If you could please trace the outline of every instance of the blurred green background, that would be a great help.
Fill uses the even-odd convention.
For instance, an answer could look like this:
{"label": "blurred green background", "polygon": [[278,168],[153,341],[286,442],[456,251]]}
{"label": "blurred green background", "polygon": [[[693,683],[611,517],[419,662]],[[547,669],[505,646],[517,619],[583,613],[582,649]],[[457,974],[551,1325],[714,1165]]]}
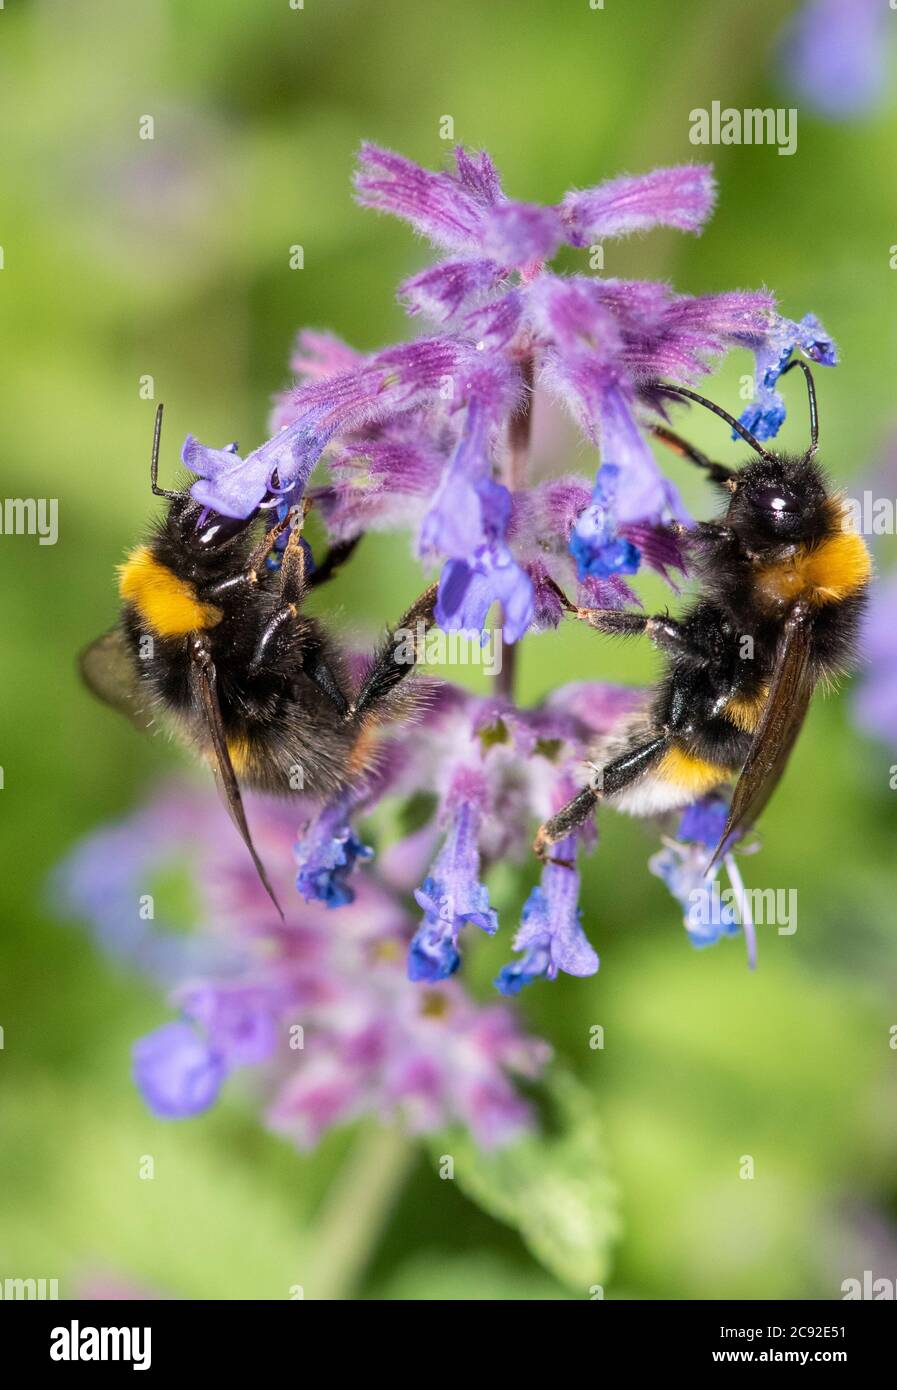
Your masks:
{"label": "blurred green background", "polygon": [[[58,1276],[69,1294],[97,1271],[176,1297],[283,1298],[298,1278],[306,1219],[323,1202],[336,1242],[357,1243],[359,1272],[340,1291],[362,1297],[497,1299],[588,1296],[557,1284],[519,1241],[413,1153],[384,1231],[360,1238],[333,1182],[352,1136],[334,1135],[310,1158],[267,1135],[237,1097],[197,1121],[167,1127],[146,1113],[129,1082],[130,1041],[169,1016],[160,994],[100,956],[80,927],[60,925],[47,898],[46,873],[82,832],[138,803],[152,782],[182,763],[174,749],[140,740],[78,687],[73,656],[116,615],[113,570],[151,512],[146,473],[154,403],[140,397],[140,378],[150,373],[167,408],[163,472],[170,476],[183,437],[258,444],[298,326],[328,327],[366,350],[409,334],[392,290],[428,257],[403,226],[355,207],[348,186],[356,146],[368,137],[434,166],[447,158],[439,120],[451,114],[457,140],[492,151],[511,196],[545,202],[614,174],[711,155],[720,181],[720,208],[700,240],[665,232],[608,246],[607,274],[668,278],[688,293],[768,285],[791,317],[813,309],[840,344],[843,366],[818,375],[825,461],[840,480],[870,469],[894,428],[895,296],[894,109],[855,125],[829,125],[801,112],[797,156],[746,146],[697,151],[687,142],[691,107],[792,104],[774,78],[772,46],[790,6],[778,0],[608,0],[602,12],[582,0],[305,0],[170,0],[8,0],[0,15],[1,243],[0,421],[4,496],[58,496],[61,532],[55,548],[21,536],[2,537],[3,847],[0,1012],[0,1274]],[[657,839],[638,823],[608,816],[586,876],[586,925],[603,959],[598,977],[529,990],[520,1006],[596,1099],[620,1196],[621,1228],[607,1298],[838,1297],[841,1280],[864,1269],[897,1274],[897,1054],[888,1046],[895,1005],[895,796],[887,787],[891,755],[851,730],[848,688],[815,705],[787,779],[764,819],[763,884],[798,889],[799,929],[793,938],[760,929],[760,969],[749,975],[740,942],[697,953],[689,946],[675,905],[644,865]],[[406,537],[377,537],[326,595],[343,630],[368,639],[419,587]],[[570,629],[526,641],[519,670],[525,700],[571,678],[648,679],[652,657]],[[469,978],[481,993],[508,948],[505,938],[468,952]],[[732,408],[749,359],[734,355],[709,392]],[[710,417],[689,422],[693,438],[718,456],[738,456]],[[792,377],[787,441],[805,440],[805,403]],[[494,899],[509,912],[524,890],[498,874]],[[698,513],[711,504],[698,479],[675,471]],[[156,1180],[138,1181],[139,1155],[155,1155]],[[303,244],[305,269],[289,270],[289,246]],[[579,445],[569,463],[590,472],[595,460]],[[605,1027],[604,1051],[587,1046],[592,1024]],[[141,115],[155,120],[154,141],[137,138]],[[738,1178],[743,1154],[754,1156],[755,1180]]]}

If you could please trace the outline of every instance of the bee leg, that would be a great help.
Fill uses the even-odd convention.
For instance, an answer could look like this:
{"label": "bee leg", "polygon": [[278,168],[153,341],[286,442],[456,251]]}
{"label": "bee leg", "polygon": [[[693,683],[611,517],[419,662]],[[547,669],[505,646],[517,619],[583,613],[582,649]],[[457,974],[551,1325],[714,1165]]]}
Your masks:
{"label": "bee leg", "polygon": [[308,584],[311,589],[329,581],[337,571],[350,557],[361,539],[361,534],[347,540],[337,542],[330,547],[320,563],[309,577]]}
{"label": "bee leg", "polygon": [[558,812],[540,826],[533,844],[534,853],[543,861],[556,863],[564,867],[573,868],[573,862],[551,857],[548,853],[549,848],[565,839],[582,825],[592,813],[601,794],[590,786],[586,786]]}
{"label": "bee leg", "polygon": [[240,593],[252,590],[257,583],[259,575],[276,540],[293,524],[295,517],[292,511],[270,529],[259,544],[250,554],[243,569],[239,572],[213,584],[202,586],[200,593],[204,601],[213,602],[220,598],[230,597]]}
{"label": "bee leg", "polygon": [[295,617],[295,611],[304,599],[308,585],[308,551],[301,537],[302,521],[291,528],[288,541],[282,555],[280,571],[280,594],[283,605],[292,610]]}
{"label": "bee leg", "polygon": [[363,683],[348,716],[357,718],[383,701],[400,682],[409,674],[420,659],[422,640],[433,621],[438,585],[434,582],[411,606],[388,635]]}
{"label": "bee leg", "polygon": [[702,452],[665,426],[654,426],[651,431],[657,439],[681,457],[706,470],[712,481],[723,483],[734,478],[736,474],[727,467],[711,460]]}
{"label": "bee leg", "polygon": [[[735,536],[733,530],[723,522],[717,521],[699,521],[690,526],[678,522],[670,523],[670,529],[677,536],[686,540],[696,541],[715,542],[727,540],[731,542]],[[734,478],[731,482],[724,485],[731,490],[738,488]]]}
{"label": "bee leg", "polygon": [[304,651],[302,668],[303,672],[329,700],[340,718],[346,718],[349,712],[349,705],[345,695],[333,671],[319,647],[314,646]]}
{"label": "bee leg", "polygon": [[259,572],[263,567],[276,540],[287,530],[291,530],[291,535],[301,536],[303,525],[311,505],[310,499],[306,498],[301,505],[293,508],[267,532],[259,544],[251,553],[247,560],[244,573],[255,584]]}
{"label": "bee leg", "polygon": [[[307,501],[299,518],[294,514],[288,542],[283,552],[280,570],[280,604],[270,617],[258,637],[249,665],[249,670],[257,670],[267,663],[277,664],[281,632],[295,622],[310,585],[308,566],[309,551],[301,535],[302,525],[310,505]],[[325,650],[320,642],[313,638],[303,640],[299,655],[302,673],[311,680],[331,703],[339,718],[345,718],[349,710],[348,702],[337,678],[328,662]]]}
{"label": "bee leg", "polygon": [[548,580],[548,584],[556,593],[567,612],[578,620],[586,623],[594,629],[605,634],[622,636],[647,635],[659,649],[672,654],[688,654],[697,656],[701,654],[687,635],[681,624],[667,614],[648,615],[624,610],[592,608],[574,605],[553,580]]}
{"label": "bee leg", "polygon": [[280,573],[280,604],[270,617],[259,635],[249,664],[250,670],[256,670],[267,662],[276,648],[278,635],[282,628],[295,620],[306,592],[308,559],[306,546],[301,537],[302,520],[292,527],[287,545],[283,552]]}
{"label": "bee leg", "polygon": [[305,498],[301,513],[286,519],[291,526],[290,537],[282,557],[280,591],[286,602],[298,604],[305,598],[306,591],[328,581],[351,555],[361,539],[360,535],[335,544],[329,548],[321,564],[309,573],[308,562],[310,552],[300,539],[305,519],[312,505],[311,499]]}
{"label": "bee leg", "polygon": [[201,595],[205,601],[213,602],[217,599],[251,590],[258,582],[259,575],[277,539],[288,529],[301,532],[303,522],[311,503],[306,499],[302,509],[294,508],[266,532],[262,540],[249,555],[241,571],[223,580],[202,588]]}
{"label": "bee leg", "polygon": [[666,614],[647,615],[628,611],[581,608],[576,611],[576,617],[597,631],[612,635],[645,635],[661,650],[672,655],[688,654],[697,656],[701,654],[680,623]]}
{"label": "bee leg", "polygon": [[546,851],[566,838],[586,821],[601,798],[617,793],[632,783],[657,762],[670,745],[670,734],[664,732],[626,751],[602,768],[594,768],[591,782],[539,828],[532,849],[541,860],[573,867],[567,861],[559,860],[553,861]]}

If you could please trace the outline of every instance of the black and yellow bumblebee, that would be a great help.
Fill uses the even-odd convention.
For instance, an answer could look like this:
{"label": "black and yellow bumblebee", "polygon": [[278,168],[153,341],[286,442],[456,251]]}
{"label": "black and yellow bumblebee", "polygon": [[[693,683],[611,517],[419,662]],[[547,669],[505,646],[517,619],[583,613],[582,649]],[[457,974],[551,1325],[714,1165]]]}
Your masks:
{"label": "black and yellow bumblebee", "polygon": [[[302,530],[308,506],[298,507],[266,527],[278,510],[277,480],[249,519],[233,519],[203,508],[186,490],[170,491],[157,486],[163,406],[158,405],[151,458],[151,491],[169,503],[147,542],[132,550],[118,572],[122,611],[119,623],[82,653],[81,670],[89,689],[145,730],[162,721],[210,764],[230,813],[271,899],[281,911],[251,838],[239,785],[285,795],[296,788],[295,769],[301,769],[302,789],[321,801],[355,786],[375,764],[379,727],[403,709],[397,687],[413,668],[407,646],[388,635],[357,689],[353,690],[344,657],[318,620],[300,612],[308,591],[330,577],[354,548],[354,540],[335,546],[315,569]],[[432,584],[407,611],[396,627],[410,634],[411,650],[432,620],[437,587]],[[283,550],[276,545],[288,533]]]}
{"label": "black and yellow bumblebee", "polygon": [[666,671],[643,703],[593,749],[588,784],[538,831],[534,848],[541,857],[585,822],[600,800],[635,816],[650,816],[686,806],[737,778],[725,828],[708,867],[756,821],[778,783],[805,717],[816,684],[852,667],[872,569],[870,554],[861,536],[849,529],[843,496],[831,490],[816,457],[819,436],[817,403],[812,373],[805,362],[795,358],[785,370],[798,365],[805,374],[809,399],[811,441],[801,456],[772,453],[725,410],[686,388],[655,382],[660,399],[668,394],[689,398],[720,416],[759,455],[735,471],[711,460],[664,425],[653,430],[661,441],[702,469],[729,500],[722,516],[683,531],[700,585],[700,594],[681,618],[575,606],[558,590],[563,607],[575,618],[606,634],[648,636],[665,657]]}

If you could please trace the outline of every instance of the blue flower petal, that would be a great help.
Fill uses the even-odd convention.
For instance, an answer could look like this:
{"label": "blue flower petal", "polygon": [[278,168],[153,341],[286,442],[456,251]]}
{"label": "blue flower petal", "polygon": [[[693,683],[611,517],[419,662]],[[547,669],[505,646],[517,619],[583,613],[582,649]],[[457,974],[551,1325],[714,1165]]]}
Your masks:
{"label": "blue flower petal", "polygon": [[214,1104],[227,1073],[227,1066],[222,1056],[204,1040],[194,1028],[183,1022],[172,1022],[139,1040],[132,1048],[134,1079],[147,1105],[157,1116],[168,1119],[189,1117],[205,1111]]}

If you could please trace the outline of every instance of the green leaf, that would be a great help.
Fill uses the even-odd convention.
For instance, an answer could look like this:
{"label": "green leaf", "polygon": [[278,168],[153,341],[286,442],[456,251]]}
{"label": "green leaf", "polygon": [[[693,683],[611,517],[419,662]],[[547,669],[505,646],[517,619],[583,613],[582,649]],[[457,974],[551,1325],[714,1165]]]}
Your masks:
{"label": "green leaf", "polygon": [[611,1178],[602,1127],[593,1095],[569,1073],[555,1068],[546,1084],[547,1122],[538,1130],[512,1144],[492,1152],[479,1149],[466,1133],[454,1129],[430,1142],[437,1160],[453,1159],[453,1176],[464,1193],[491,1215],[517,1230],[532,1254],[563,1284],[587,1298],[595,1285],[604,1285],[610,1268],[610,1250],[620,1230],[616,1185]]}

